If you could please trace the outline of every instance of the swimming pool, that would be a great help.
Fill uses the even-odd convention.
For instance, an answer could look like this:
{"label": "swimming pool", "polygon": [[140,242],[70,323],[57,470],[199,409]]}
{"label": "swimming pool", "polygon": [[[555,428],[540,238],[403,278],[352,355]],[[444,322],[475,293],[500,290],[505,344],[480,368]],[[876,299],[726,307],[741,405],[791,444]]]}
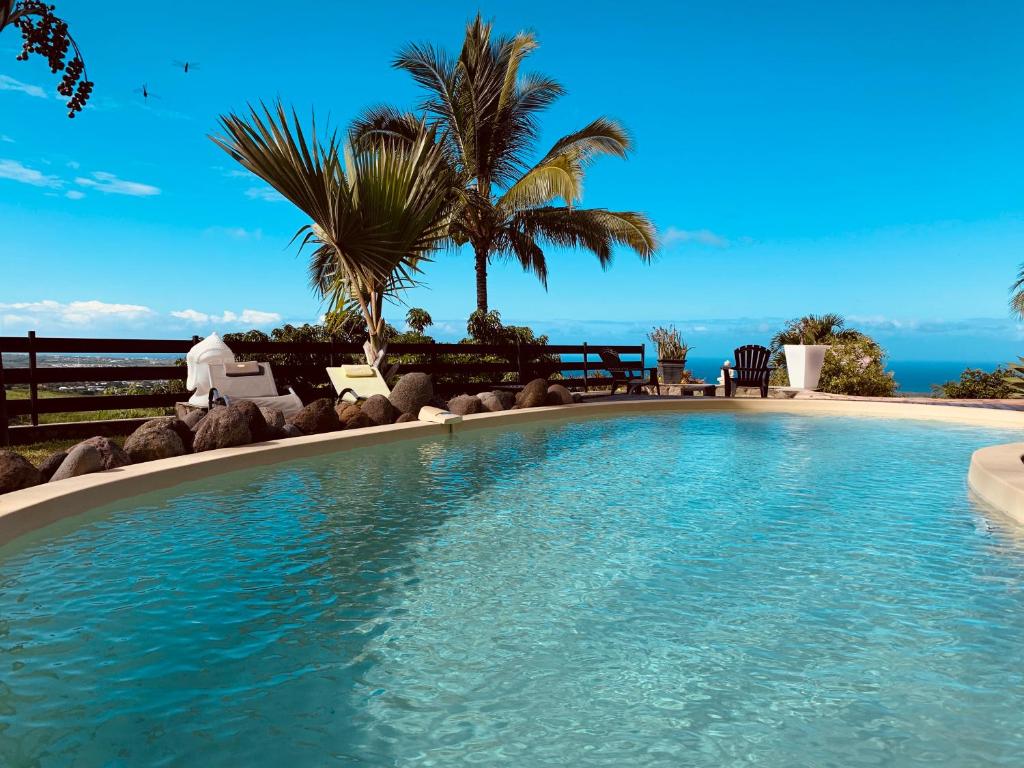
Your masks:
{"label": "swimming pool", "polygon": [[1024,738],[1024,536],[970,500],[964,478],[971,450],[1021,433],[904,421],[721,413],[642,416],[459,434],[274,466],[112,506],[34,533],[0,550],[0,765],[423,765],[959,766],[1018,765]]}

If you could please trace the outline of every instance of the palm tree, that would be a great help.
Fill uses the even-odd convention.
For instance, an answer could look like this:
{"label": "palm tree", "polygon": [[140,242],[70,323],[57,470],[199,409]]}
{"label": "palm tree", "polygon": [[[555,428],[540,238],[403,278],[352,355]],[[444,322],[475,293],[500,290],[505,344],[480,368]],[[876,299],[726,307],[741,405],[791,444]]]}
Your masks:
{"label": "palm tree", "polygon": [[[626,245],[648,262],[656,250],[655,230],[649,219],[641,213],[579,208],[586,168],[600,155],[626,157],[632,145],[628,134],[618,122],[602,117],[560,139],[532,166],[527,160],[539,134],[538,115],[564,93],[563,87],[549,77],[519,74],[523,61],[538,45],[529,32],[491,40],[492,27],[478,16],[467,28],[462,50],[457,59],[428,45],[411,45],[400,52],[393,66],[406,71],[429,93],[421,106],[429,122],[440,130],[440,144],[458,176],[462,201],[449,231],[456,245],[470,244],[475,254],[477,310],[488,311],[487,268],[495,258],[515,260],[547,285],[546,245],[583,248],[594,253],[605,268],[611,263],[613,245]],[[417,119],[388,106],[369,110],[355,125],[355,141],[368,136],[382,136],[405,141]]]}
{"label": "palm tree", "polygon": [[406,323],[415,332],[422,335],[427,327],[431,326],[433,322],[432,318],[428,312],[421,308],[414,307],[409,309],[406,315]]}
{"label": "palm tree", "polygon": [[867,337],[859,331],[845,327],[845,318],[833,312],[821,315],[809,315],[788,321],[782,330],[775,334],[770,341],[773,362],[778,365],[783,359],[785,345],[808,344],[832,344],[860,340]]}
{"label": "palm tree", "polygon": [[387,327],[382,314],[384,300],[410,283],[423,260],[445,240],[453,198],[453,179],[432,130],[422,125],[418,136],[400,145],[366,141],[357,148],[342,147],[333,132],[322,140],[317,137],[315,119],[308,139],[293,110],[290,122],[283,106],[278,102],[275,113],[263,105],[262,114],[253,107],[245,118],[231,113],[219,119],[225,135],[209,137],[247,170],[264,180],[312,220],[299,229],[294,238],[315,246],[309,266],[311,284],[336,313],[355,303],[366,323],[369,337],[367,356],[373,361],[382,348]]}
{"label": "palm tree", "polygon": [[1024,264],[1020,265],[1016,279],[1010,289],[1011,296],[1009,302],[1011,313],[1018,318],[1024,319]]}

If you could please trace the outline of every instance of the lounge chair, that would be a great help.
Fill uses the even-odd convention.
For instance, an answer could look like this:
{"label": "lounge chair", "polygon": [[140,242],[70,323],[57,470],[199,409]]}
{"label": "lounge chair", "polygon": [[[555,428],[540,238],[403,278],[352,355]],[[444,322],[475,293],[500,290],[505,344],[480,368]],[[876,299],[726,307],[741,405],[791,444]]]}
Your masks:
{"label": "lounge chair", "polygon": [[623,362],[617,353],[610,349],[599,350],[603,366],[612,376],[611,394],[614,395],[619,385],[624,385],[627,394],[639,394],[644,385],[653,385],[660,396],[660,388],[655,368],[649,369],[649,376],[645,380],[645,370],[642,360],[634,362]]}
{"label": "lounge chair", "polygon": [[769,363],[771,353],[769,349],[759,345],[746,345],[734,350],[735,367],[723,366],[722,375],[726,397],[734,397],[737,387],[758,387],[762,398],[767,398],[771,373],[774,369]]}
{"label": "lounge chair", "polygon": [[386,396],[390,395],[390,389],[380,371],[376,366],[366,365],[344,365],[339,367],[330,367],[326,369],[329,378],[339,398],[355,403],[377,394]]}
{"label": "lounge chair", "polygon": [[208,366],[211,385],[208,397],[208,407],[218,404],[228,405],[234,400],[248,400],[260,406],[279,410],[286,418],[299,412],[303,407],[303,402],[291,387],[286,395],[279,395],[270,364],[266,362],[233,362]]}

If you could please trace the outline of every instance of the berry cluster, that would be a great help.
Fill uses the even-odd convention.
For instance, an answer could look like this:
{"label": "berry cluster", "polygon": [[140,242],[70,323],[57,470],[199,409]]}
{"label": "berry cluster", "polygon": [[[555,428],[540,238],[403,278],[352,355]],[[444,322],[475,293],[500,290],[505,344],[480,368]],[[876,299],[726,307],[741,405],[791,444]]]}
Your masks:
{"label": "berry cluster", "polygon": [[[84,63],[64,21],[54,14],[55,7],[38,0],[22,0],[16,9],[17,24],[21,31],[23,39],[22,51],[16,58],[21,61],[27,60],[30,54],[37,54],[46,58],[53,73],[65,71],[57,90],[61,95],[67,97],[68,116],[73,119],[75,114],[83,109],[92,92],[93,84],[86,76]],[[75,54],[69,63],[64,64],[69,51],[73,46]]]}

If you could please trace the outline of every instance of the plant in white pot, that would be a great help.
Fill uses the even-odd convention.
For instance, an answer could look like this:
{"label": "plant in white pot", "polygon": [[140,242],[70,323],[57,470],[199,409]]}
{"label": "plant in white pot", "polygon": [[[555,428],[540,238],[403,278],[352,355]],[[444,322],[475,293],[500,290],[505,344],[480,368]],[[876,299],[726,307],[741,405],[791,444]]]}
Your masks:
{"label": "plant in white pot", "polygon": [[666,384],[680,384],[685,376],[686,357],[691,348],[686,344],[678,330],[673,326],[654,328],[647,337],[657,345],[658,373],[660,382]]}
{"label": "plant in white pot", "polygon": [[784,358],[790,386],[794,388],[812,390],[818,387],[825,356],[832,343],[850,341],[861,337],[860,332],[845,328],[845,320],[839,314],[810,315],[789,321],[782,330],[770,340],[774,363],[780,364]]}

